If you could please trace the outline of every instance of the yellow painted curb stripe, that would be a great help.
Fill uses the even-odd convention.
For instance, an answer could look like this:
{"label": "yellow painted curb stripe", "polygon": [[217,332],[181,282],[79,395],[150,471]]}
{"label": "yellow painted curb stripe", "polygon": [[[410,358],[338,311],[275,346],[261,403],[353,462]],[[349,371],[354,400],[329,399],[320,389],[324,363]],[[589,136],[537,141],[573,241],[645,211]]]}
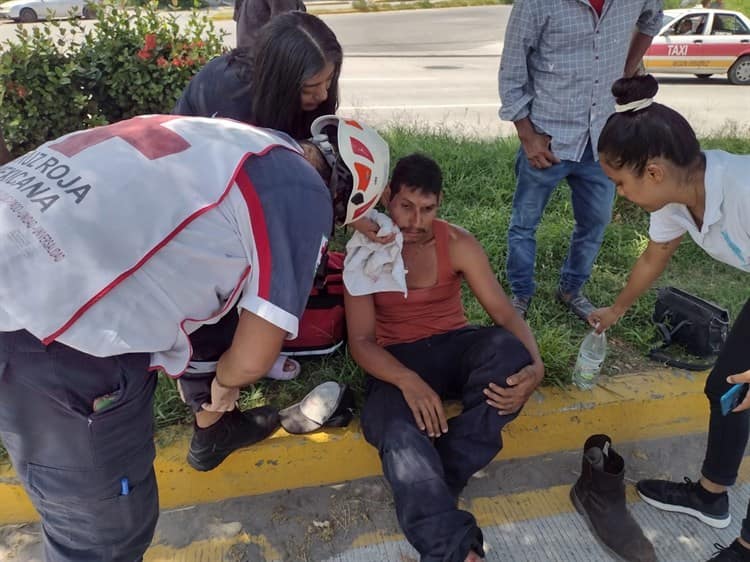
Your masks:
{"label": "yellow painted curb stripe", "polygon": [[[504,432],[504,448],[500,458],[517,458],[579,448],[591,433],[609,433],[617,443],[660,438],[707,431],[708,405],[703,393],[705,375],[687,374],[683,372],[662,371],[648,374],[613,377],[590,392],[544,388],[532,397],[522,413]],[[323,485],[381,474],[377,453],[364,439],[356,422],[347,428],[301,436],[291,436],[280,430],[264,442],[234,453],[216,470],[202,474],[191,469],[184,460],[189,441],[189,428],[171,429],[176,435],[172,444],[159,447],[155,464],[160,491],[160,502],[163,509],[310,486]],[[11,469],[0,469],[0,525],[39,519]]]}
{"label": "yellow painted curb stripe", "polygon": [[263,559],[267,561],[281,560],[281,556],[270,544],[264,535],[254,536],[244,533],[239,533],[234,536],[196,541],[182,548],[172,547],[159,544],[155,544],[150,547],[144,556],[144,562],[202,562],[227,560],[232,550],[235,545],[246,545],[252,543],[257,544],[263,554]]}

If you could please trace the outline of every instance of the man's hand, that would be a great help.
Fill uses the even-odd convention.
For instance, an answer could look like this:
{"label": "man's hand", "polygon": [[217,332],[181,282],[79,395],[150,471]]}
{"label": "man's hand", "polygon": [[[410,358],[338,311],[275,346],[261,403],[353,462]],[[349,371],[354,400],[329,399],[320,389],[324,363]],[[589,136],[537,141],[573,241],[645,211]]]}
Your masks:
{"label": "man's hand", "polygon": [[488,404],[497,409],[499,415],[506,415],[518,412],[541,382],[544,376],[544,367],[540,362],[526,366],[516,373],[506,379],[509,388],[504,388],[494,383],[490,383],[484,391]]}
{"label": "man's hand", "polygon": [[[750,383],[750,370],[727,377],[727,382],[731,384],[744,383]],[[742,402],[736,407],[731,412],[740,412],[745,410],[750,409],[750,392],[748,392]]]}
{"label": "man's hand", "polygon": [[206,403],[201,406],[203,410],[211,412],[226,412],[234,409],[239,398],[240,389],[235,387],[227,387],[220,384],[217,377],[214,377],[211,386],[211,403]]}
{"label": "man's hand", "polygon": [[546,169],[561,161],[555,156],[550,147],[551,137],[545,134],[540,134],[531,129],[521,136],[519,136],[523,150],[531,166],[538,169]]}
{"label": "man's hand", "polygon": [[404,397],[414,416],[416,423],[420,430],[425,431],[431,437],[438,437],[448,431],[448,425],[443,406],[442,401],[435,391],[419,376],[415,375],[399,385]]}
{"label": "man's hand", "polygon": [[613,306],[595,309],[587,318],[590,325],[595,328],[596,333],[600,334],[611,326],[618,322],[624,313]]}
{"label": "man's hand", "polygon": [[394,232],[388,235],[379,237],[377,234],[381,227],[374,221],[368,218],[364,217],[352,223],[351,226],[357,231],[363,234],[371,241],[383,244],[387,244],[393,241],[397,234]]}

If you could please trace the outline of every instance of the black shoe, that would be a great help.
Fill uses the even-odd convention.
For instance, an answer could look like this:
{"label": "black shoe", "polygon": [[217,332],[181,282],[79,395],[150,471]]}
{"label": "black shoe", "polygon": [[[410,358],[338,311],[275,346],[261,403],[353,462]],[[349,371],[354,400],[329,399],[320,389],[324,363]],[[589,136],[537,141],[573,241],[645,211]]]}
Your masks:
{"label": "black shoe", "polygon": [[727,493],[715,494],[716,499],[711,502],[703,498],[705,494],[699,482],[693,482],[685,476],[684,483],[680,483],[663,480],[640,480],[636,486],[639,495],[647,503],[659,509],[667,511],[688,514],[714,528],[725,528],[731,524],[731,518]]}
{"label": "black shoe", "polygon": [[717,550],[708,562],[745,562],[750,560],[750,551],[740,544],[738,540],[735,540],[730,546],[725,547],[718,543],[715,543],[714,546]]}
{"label": "black shoe", "polygon": [[526,319],[527,312],[531,301],[531,297],[520,297],[513,294],[511,298],[511,303],[513,307],[524,320]]}
{"label": "black shoe", "polygon": [[565,294],[558,288],[556,292],[556,299],[582,320],[588,323],[588,316],[597,309],[586,296],[581,293],[573,294]]}
{"label": "black shoe", "polygon": [[280,426],[279,421],[278,410],[269,406],[265,406],[241,412],[236,409],[226,413],[214,424],[207,428],[195,428],[187,458],[188,464],[197,471],[209,471],[221,464],[225,458],[235,450],[251,445],[264,439]]}
{"label": "black shoe", "polygon": [[585,442],[581,475],[570,491],[570,498],[575,508],[584,518],[594,536],[611,557],[618,561],[635,562],[657,562],[656,554],[652,545],[638,524],[627,509],[624,479],[625,466],[623,458],[611,448],[611,439],[605,435],[593,435]]}

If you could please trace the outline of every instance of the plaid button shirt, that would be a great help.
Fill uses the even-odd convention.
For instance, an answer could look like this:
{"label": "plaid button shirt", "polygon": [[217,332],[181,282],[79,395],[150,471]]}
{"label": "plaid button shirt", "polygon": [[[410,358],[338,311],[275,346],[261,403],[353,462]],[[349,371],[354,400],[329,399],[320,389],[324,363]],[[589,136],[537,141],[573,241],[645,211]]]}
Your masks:
{"label": "plaid button shirt", "polygon": [[595,150],[606,120],[614,110],[614,99],[610,90],[613,82],[622,76],[631,39],[635,30],[650,36],[656,35],[661,27],[663,0],[606,0],[600,18],[587,0],[515,0],[507,28],[499,72],[499,91],[502,104],[499,114],[502,120],[516,121],[529,116],[536,130],[552,136],[552,150],[559,159],[580,161],[590,138]]}

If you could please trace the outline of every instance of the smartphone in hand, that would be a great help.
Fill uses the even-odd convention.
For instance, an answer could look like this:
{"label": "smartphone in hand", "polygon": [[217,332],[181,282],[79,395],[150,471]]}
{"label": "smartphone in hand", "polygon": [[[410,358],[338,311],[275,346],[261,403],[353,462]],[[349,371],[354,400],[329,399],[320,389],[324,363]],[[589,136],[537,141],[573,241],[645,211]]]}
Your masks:
{"label": "smartphone in hand", "polygon": [[748,383],[737,383],[730,388],[720,399],[721,409],[722,415],[726,416],[727,415],[744,400],[748,390]]}

